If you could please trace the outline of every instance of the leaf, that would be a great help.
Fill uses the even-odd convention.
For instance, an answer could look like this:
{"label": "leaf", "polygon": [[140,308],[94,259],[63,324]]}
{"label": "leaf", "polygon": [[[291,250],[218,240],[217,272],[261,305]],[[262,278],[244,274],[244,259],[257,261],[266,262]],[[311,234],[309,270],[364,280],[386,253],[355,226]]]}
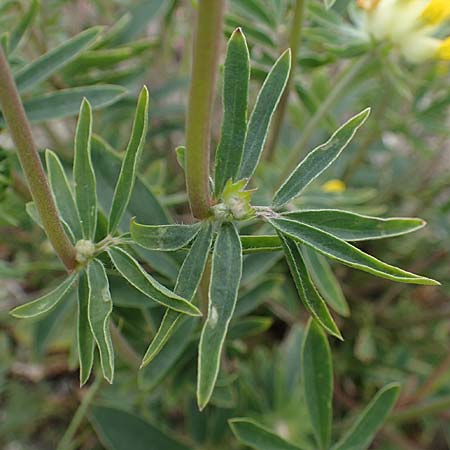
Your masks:
{"label": "leaf", "polygon": [[[39,123],[49,120],[65,118],[65,117],[74,116],[79,112],[80,104],[84,97],[88,99],[94,110],[113,104],[126,94],[127,89],[118,86],[103,84],[105,85],[99,85],[73,88],[60,90],[52,93],[33,97],[32,99],[24,102],[24,106],[27,117],[30,122]],[[0,127],[5,127],[4,117],[0,114]]]}
{"label": "leaf", "polygon": [[15,79],[18,90],[22,93],[28,91],[38,83],[47,79],[54,73],[76,58],[82,51],[90,46],[94,43],[103,27],[93,27],[82,32],[70,39],[66,41],[61,45],[38,58],[34,61],[20,69],[15,75]]}
{"label": "leaf", "polygon": [[232,0],[231,4],[252,19],[255,20],[256,18],[272,29],[276,27],[277,24],[275,18],[270,14],[269,10],[266,5],[262,4],[256,0],[247,0],[243,2],[240,0]]}
{"label": "leaf", "polygon": [[342,336],[331,315],[324,301],[313,284],[306,267],[297,243],[293,241],[287,236],[280,234],[281,242],[282,240],[285,255],[300,298],[306,308],[313,316],[324,328],[328,332],[342,341]]}
{"label": "leaf", "polygon": [[311,318],[306,329],[305,336],[302,348],[302,360],[304,393],[308,411],[316,440],[319,448],[324,450],[329,448],[331,434],[332,412],[333,376],[331,353],[330,347],[326,336],[314,319]]}
{"label": "leaf", "polygon": [[9,42],[9,52],[11,53],[18,47],[26,32],[31,26],[33,22],[39,11],[39,0],[32,0],[30,5],[27,11],[23,15],[20,21],[12,31],[10,35]]}
{"label": "leaf", "polygon": [[359,128],[364,124],[370,113],[369,107],[349,120],[338,129],[330,138],[327,142],[317,147],[304,158],[278,190],[275,194],[272,204],[276,208],[280,208],[297,196],[313,181],[329,167],[339,156],[353,138]]}
{"label": "leaf", "polygon": [[399,394],[400,388],[398,384],[389,384],[380,390],[375,396],[368,406],[364,410],[349,431],[343,436],[339,442],[332,447],[332,450],[364,450],[368,448],[372,441],[376,433],[389,415],[397,400]]}
{"label": "leaf", "polygon": [[261,252],[278,251],[282,250],[282,245],[280,239],[277,235],[241,235],[240,237],[244,254],[260,253]]}
{"label": "leaf", "polygon": [[291,212],[282,215],[288,219],[293,220],[313,226],[329,233],[343,240],[350,241],[359,241],[384,238],[403,235],[420,229],[426,224],[423,220],[416,218],[389,218],[385,219],[363,215],[351,212],[331,209],[321,209],[317,210],[303,210]]}
{"label": "leaf", "polygon": [[92,110],[88,101],[84,99],[81,106],[75,137],[75,147],[73,173],[73,177],[75,185],[75,198],[79,213],[84,238],[90,240],[94,238],[95,234],[97,214],[96,181],[91,159]]}
{"label": "leaf", "polygon": [[200,410],[204,409],[212,394],[218,376],[220,364],[220,358],[227,331],[236,305],[238,289],[242,274],[242,249],[238,233],[233,223],[223,223],[218,233],[213,252],[209,296],[208,315],[202,330],[199,346],[197,396],[197,400]]}
{"label": "leaf", "polygon": [[319,254],[314,250],[304,245],[301,250],[303,256],[308,270],[317,289],[329,306],[339,314],[345,317],[350,316],[350,310],[339,283],[329,265],[325,257]]}
{"label": "leaf", "polygon": [[78,277],[76,273],[74,273],[64,280],[58,287],[41,297],[18,307],[14,308],[10,313],[13,317],[20,318],[29,318],[41,315],[53,309],[61,300],[69,295]]}
{"label": "leaf", "polygon": [[[192,246],[183,263],[178,276],[174,292],[192,302],[203,274],[213,240],[212,224],[208,222],[204,222]],[[174,331],[177,323],[182,316],[178,313],[171,310],[167,310],[163,318],[160,326],[153,340],[145,353],[141,367],[145,366],[151,362],[159,352],[170,337]]]}
{"label": "leaf", "polygon": [[94,406],[89,413],[88,417],[102,444],[109,450],[191,450],[171,437],[170,437],[153,425],[138,416],[122,410],[105,406]]}
{"label": "leaf", "polygon": [[108,248],[108,253],[114,265],[119,272],[130,284],[153,300],[171,309],[192,316],[197,316],[201,315],[200,310],[183,298],[169,290],[158,282],[141,268],[137,261],[129,254],[121,248],[115,247]]}
{"label": "leaf", "polygon": [[284,90],[289,76],[291,64],[291,53],[289,48],[279,58],[266,78],[257,98],[256,103],[250,118],[247,131],[238,179],[249,179],[253,174],[259,162],[267,135],[272,117]]}
{"label": "leaf", "polygon": [[229,424],[234,434],[240,442],[251,447],[252,448],[258,450],[300,450],[300,447],[297,446],[288,442],[253,420],[248,418],[235,418],[229,420]]}
{"label": "leaf", "polygon": [[138,244],[143,247],[151,250],[166,251],[172,251],[180,249],[186,246],[193,240],[200,230],[201,226],[201,222],[190,225],[141,225],[132,220],[130,224],[130,231],[132,239]]}
{"label": "leaf", "polygon": [[80,219],[74,197],[68,181],[63,167],[57,155],[52,151],[47,149],[45,154],[47,170],[50,184],[57,206],[59,213],[61,217],[71,230],[76,240],[82,239],[83,235]]}
{"label": "leaf", "polygon": [[109,219],[108,231],[111,235],[119,225],[130,200],[136,178],[137,166],[145,141],[148,127],[148,114],[149,96],[147,88],[144,86],[139,97],[130,139],[125,155],[123,159],[120,173],[113,196],[112,204]]}
{"label": "leaf", "polygon": [[336,0],[324,0],[324,3],[327,9],[330,9],[334,4]]}
{"label": "leaf", "polygon": [[377,276],[405,283],[432,285],[440,285],[437,281],[411,273],[385,263],[365,253],[348,243],[330,234],[311,226],[286,219],[281,218],[277,219],[270,219],[270,222],[278,231],[296,241],[304,244],[314,249],[320,253],[326,256],[339,261],[351,267],[368,272]]}
{"label": "leaf", "polygon": [[86,273],[82,272],[80,276],[78,291],[78,308],[77,331],[77,340],[80,374],[80,386],[83,386],[88,380],[92,370],[94,358],[95,341],[90,326],[88,307],[89,303],[89,287]]}
{"label": "leaf", "polygon": [[100,354],[100,360],[104,378],[112,385],[114,373],[114,353],[109,326],[111,313],[113,308],[109,287],[108,279],[103,264],[98,260],[94,260],[89,263],[87,270],[88,287],[89,291],[88,302],[88,314],[89,324]]}
{"label": "leaf", "polygon": [[250,75],[249,53],[245,37],[240,28],[236,28],[228,42],[227,53],[224,68],[223,103],[223,115],[221,136],[215,157],[215,196],[219,197],[226,183],[231,178],[234,182],[238,173],[243,151],[244,142],[247,128],[247,113],[248,87]]}

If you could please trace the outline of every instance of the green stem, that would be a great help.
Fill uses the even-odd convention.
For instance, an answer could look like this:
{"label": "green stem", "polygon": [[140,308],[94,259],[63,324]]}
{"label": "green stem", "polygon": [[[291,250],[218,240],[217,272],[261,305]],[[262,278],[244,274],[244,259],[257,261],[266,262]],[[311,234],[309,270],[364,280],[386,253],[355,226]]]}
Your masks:
{"label": "green stem", "polygon": [[194,38],[192,71],[187,114],[186,143],[186,178],[189,200],[193,216],[199,219],[208,218],[210,205],[210,191],[209,187],[210,165],[210,139],[211,119],[220,51],[220,44],[222,37],[222,30],[224,7],[224,0],[199,0],[198,5],[196,30]]}
{"label": "green stem", "polygon": [[273,130],[267,151],[267,160],[273,160],[276,147],[282,127],[287,108],[289,96],[294,81],[302,31],[303,29],[304,15],[306,0],[296,0],[294,11],[294,15],[292,21],[289,42],[289,46],[291,49],[293,61],[291,67],[288,82],[277,109],[273,124]]}
{"label": "green stem", "polygon": [[322,120],[329,111],[339,99],[346,89],[351,83],[361,72],[366,66],[372,57],[372,53],[368,53],[353,63],[342,72],[338,78],[332,89],[308,122],[304,130],[301,138],[296,147],[289,157],[285,166],[285,169],[282,173],[281,182],[287,177],[292,170],[292,168],[297,166],[299,158],[305,154],[305,150],[313,134],[316,130]]}
{"label": "green stem", "polygon": [[29,123],[3,50],[0,45],[0,105],[7,125],[18,152],[19,160],[29,186],[31,194],[37,209],[46,233],[56,253],[69,271],[73,270],[76,266],[75,249],[64,231],[62,224],[58,215],[56,206],[34,141]]}
{"label": "green stem", "polygon": [[99,389],[101,385],[103,380],[101,376],[97,376],[93,384],[89,387],[88,391],[82,400],[66,431],[60,441],[56,450],[65,450],[69,448],[77,430],[85,416],[88,408],[95,396]]}

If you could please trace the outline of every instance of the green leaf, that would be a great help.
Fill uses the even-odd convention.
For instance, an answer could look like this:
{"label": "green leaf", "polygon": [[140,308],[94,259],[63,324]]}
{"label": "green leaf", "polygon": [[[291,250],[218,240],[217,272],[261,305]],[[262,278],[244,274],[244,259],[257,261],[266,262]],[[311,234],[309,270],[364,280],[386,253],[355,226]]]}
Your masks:
{"label": "green leaf", "polygon": [[52,151],[47,149],[45,153],[46,163],[49,180],[59,213],[61,217],[71,230],[76,240],[82,239],[83,235],[80,219],[74,197],[68,181],[63,167],[57,155]]}
{"label": "green leaf", "polygon": [[403,235],[420,229],[426,224],[423,220],[416,218],[389,218],[385,219],[363,215],[351,212],[331,209],[321,209],[317,210],[303,210],[286,213],[282,215],[289,219],[319,228],[341,239],[348,241],[359,241],[384,238]]}
{"label": "green leaf", "polygon": [[84,238],[90,240],[94,238],[95,234],[97,214],[96,181],[91,159],[92,110],[88,101],[84,99],[81,106],[75,137],[75,147],[73,173],[73,177],[75,185],[75,198],[79,213]]}
{"label": "green leaf", "polygon": [[289,48],[280,57],[275,63],[272,69],[266,78],[257,98],[256,103],[250,118],[247,131],[238,179],[249,179],[253,174],[257,166],[262,153],[272,117],[284,90],[289,76],[291,64],[291,53]]}
{"label": "green leaf", "polygon": [[69,295],[77,279],[77,274],[72,274],[67,278],[56,288],[45,295],[35,300],[19,306],[13,309],[10,313],[13,317],[20,318],[29,318],[41,315],[53,309],[61,300]]}
{"label": "green leaf", "polygon": [[330,9],[334,4],[336,0],[324,0],[324,3],[327,9]]}
{"label": "green leaf", "polygon": [[39,0],[32,0],[30,5],[28,9],[14,29],[12,31],[10,35],[9,44],[9,52],[12,53],[19,45],[27,30],[31,27],[32,23],[37,15],[39,11]]}
{"label": "green leaf", "polygon": [[305,334],[302,350],[302,360],[304,393],[308,411],[316,440],[319,448],[324,450],[329,448],[331,434],[332,412],[333,376],[331,353],[330,347],[327,338],[322,329],[315,321],[314,319],[310,319]]}
{"label": "green leaf", "polygon": [[260,253],[261,252],[278,251],[282,250],[282,245],[280,239],[277,235],[241,235],[240,237],[244,254]]}
{"label": "green leaf", "polygon": [[280,233],[280,236],[289,267],[299,295],[305,307],[324,328],[328,332],[339,339],[342,339],[341,334],[332,317],[325,303],[312,282],[301,254],[298,244],[290,239],[286,236]]}
{"label": "green leaf", "polygon": [[364,450],[368,448],[372,441],[376,433],[389,415],[397,400],[399,394],[400,388],[398,384],[389,384],[380,390],[369,404],[364,410],[351,428],[341,439],[337,444],[332,447],[332,450]]}
{"label": "green leaf", "polygon": [[92,425],[106,449],[111,450],[191,450],[171,437],[170,437],[154,426],[140,417],[125,411],[105,406],[93,406],[88,417]]}
{"label": "green leaf", "polygon": [[308,270],[317,289],[329,306],[339,314],[345,317],[350,316],[350,310],[339,283],[329,265],[325,257],[319,254],[314,250],[304,245],[301,250],[303,256]]}
{"label": "green leaf", "polygon": [[88,287],[89,291],[88,304],[88,316],[89,324],[100,354],[100,360],[104,378],[110,383],[113,383],[114,369],[114,353],[109,326],[111,313],[113,308],[109,287],[108,279],[103,264],[98,260],[94,260],[89,263],[87,270]]}
{"label": "green leaf", "polygon": [[176,311],[192,316],[197,316],[201,315],[200,310],[183,298],[169,290],[158,282],[141,268],[138,262],[132,256],[122,249],[117,247],[108,248],[108,253],[114,265],[119,272],[130,284],[150,298],[150,299]]}
{"label": "green leaf", "polygon": [[132,220],[130,226],[130,231],[132,239],[138,244],[143,247],[151,250],[166,251],[172,251],[180,249],[189,244],[195,237],[201,229],[201,222],[190,225],[141,225]]}
{"label": "green leaf", "polygon": [[288,442],[253,420],[248,418],[235,418],[229,420],[229,424],[234,434],[240,442],[256,450],[300,450],[300,447],[297,446]]}
{"label": "green leaf", "polygon": [[88,307],[89,303],[89,287],[86,274],[84,272],[80,274],[80,278],[78,290],[78,308],[77,331],[77,341],[79,362],[80,374],[80,386],[83,386],[88,380],[92,370],[94,358],[95,341],[90,327]]}
{"label": "green leaf", "polygon": [[[174,292],[192,302],[203,274],[213,240],[212,224],[208,222],[204,222],[192,246],[183,263],[178,276]],[[167,310],[164,316],[160,326],[153,340],[145,353],[141,367],[150,363],[156,356],[173,333],[181,315],[175,311]]]}
{"label": "green leaf", "polygon": [[238,233],[233,223],[223,223],[218,233],[213,252],[209,296],[208,316],[202,330],[199,346],[197,396],[197,401],[201,411],[207,404],[212,394],[219,371],[221,354],[226,335],[236,304],[238,290],[242,274],[242,249]]}
{"label": "green leaf", "polygon": [[[79,112],[80,104],[84,97],[88,99],[94,110],[113,104],[122,97],[124,96],[127,90],[119,86],[109,85],[100,85],[81,87],[66,89],[34,97],[30,100],[24,102],[25,111],[30,122],[39,123],[49,120],[65,118],[65,117],[74,116]],[[4,118],[0,114],[0,127],[5,128],[5,123]]]}
{"label": "green leaf", "polygon": [[149,96],[147,88],[144,86],[139,97],[130,139],[125,155],[122,161],[121,171],[118,179],[113,197],[109,220],[108,232],[112,234],[119,225],[130,200],[136,178],[137,166],[145,142],[148,125],[148,114]]}
{"label": "green leaf", "polygon": [[247,127],[247,113],[248,87],[250,74],[249,53],[245,37],[240,28],[236,28],[228,42],[227,53],[224,68],[223,103],[223,116],[221,138],[215,154],[215,196],[219,197],[226,183],[231,178],[234,182],[239,170]]}
{"label": "green leaf", "polygon": [[269,329],[272,325],[274,321],[272,317],[256,316],[248,317],[242,318],[236,321],[233,320],[228,333],[229,340],[242,339],[247,338],[251,336],[257,335],[263,333]]}
{"label": "green leaf", "polygon": [[329,167],[339,156],[353,138],[359,128],[364,124],[370,113],[369,107],[349,120],[336,131],[327,142],[317,147],[304,158],[278,190],[275,194],[272,204],[276,209],[281,207],[299,195],[306,187]]}
{"label": "green leaf", "polygon": [[47,79],[55,72],[63,67],[75,58],[81,52],[94,43],[103,27],[93,27],[64,42],[63,44],[43,55],[34,61],[20,69],[15,75],[15,79],[18,90],[22,93],[30,89],[40,82]]}
{"label": "green leaf", "polygon": [[232,0],[231,2],[235,8],[237,8],[242,14],[242,12],[250,18],[254,20],[257,19],[262,22],[266,25],[270,27],[270,29],[274,29],[277,24],[274,16],[271,15],[267,6],[257,0],[245,0],[244,2],[240,0]]}
{"label": "green leaf", "polygon": [[320,253],[326,256],[339,261],[351,267],[368,272],[377,276],[405,283],[432,285],[440,285],[437,281],[411,273],[385,263],[367,254],[350,244],[332,235],[312,226],[281,218],[270,219],[270,222],[278,231],[296,241],[304,244],[314,249]]}

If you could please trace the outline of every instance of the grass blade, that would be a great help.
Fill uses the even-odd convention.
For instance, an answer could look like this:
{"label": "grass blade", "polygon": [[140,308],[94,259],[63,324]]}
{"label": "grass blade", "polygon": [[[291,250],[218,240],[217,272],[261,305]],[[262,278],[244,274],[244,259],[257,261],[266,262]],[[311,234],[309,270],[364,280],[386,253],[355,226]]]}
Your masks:
{"label": "grass blade", "polygon": [[253,174],[257,166],[260,159],[268,132],[271,120],[286,85],[290,71],[291,63],[291,53],[288,48],[280,57],[276,62],[266,78],[257,98],[255,106],[250,118],[247,131],[238,179],[249,179]]}
{"label": "grass blade", "polygon": [[331,434],[332,414],[333,376],[331,353],[330,347],[326,336],[319,325],[312,319],[310,319],[305,334],[302,350],[302,361],[304,393],[308,411],[313,429],[319,449],[324,450],[329,448]]}
{"label": "grass blade", "polygon": [[113,383],[114,369],[114,354],[109,327],[110,317],[113,308],[108,279],[103,265],[99,260],[94,260],[88,265],[87,272],[88,286],[89,290],[88,305],[88,314],[89,324],[96,343],[99,350],[101,365],[104,377],[109,383]]}
{"label": "grass blade", "polygon": [[426,223],[422,220],[417,218],[380,218],[368,216],[346,211],[327,209],[321,209],[317,210],[307,210],[290,212],[282,215],[289,219],[319,228],[341,239],[348,241],[360,241],[385,238],[398,236],[413,232],[425,226]]}
{"label": "grass blade", "polygon": [[311,279],[308,272],[300,251],[298,244],[280,233],[281,240],[283,245],[285,255],[300,298],[306,308],[325,330],[339,339],[343,339],[340,332],[327,308],[326,304],[318,292]]}
{"label": "grass blade", "polygon": [[346,265],[372,274],[381,277],[405,283],[431,285],[440,285],[437,281],[411,273],[385,263],[367,254],[350,244],[332,235],[317,228],[297,222],[282,218],[270,219],[270,222],[278,231],[296,241],[304,244],[314,249],[320,253],[326,256],[339,261]]}
{"label": "grass blade", "polygon": [[10,313],[13,317],[20,318],[30,318],[39,316],[46,313],[51,310],[64,298],[69,294],[77,279],[77,274],[72,274],[61,283],[58,287],[41,297],[18,307],[14,308]]}
{"label": "grass blade", "polygon": [[242,249],[238,233],[233,223],[224,223],[220,228],[213,251],[209,297],[208,316],[204,324],[200,339],[199,348],[198,371],[197,400],[200,410],[204,409],[210,399],[218,376],[220,364],[220,358],[227,331],[236,305],[238,290],[242,274]]}
{"label": "grass blade", "polygon": [[371,109],[369,107],[349,120],[338,129],[330,138],[327,142],[317,147],[304,158],[278,190],[275,195],[272,203],[275,208],[281,207],[299,195],[306,187],[329,167],[339,156],[353,138],[357,131],[364,123],[368,117]]}
{"label": "grass blade", "polygon": [[215,196],[219,197],[228,179],[235,181],[242,155],[247,126],[247,113],[248,87],[250,75],[249,53],[245,37],[240,28],[233,32],[228,44],[224,68],[223,105],[223,117],[221,137],[215,156]]}
{"label": "grass blade", "polygon": [[199,316],[201,314],[197,307],[190,303],[186,300],[168,289],[158,282],[141,268],[139,264],[132,256],[122,249],[117,247],[112,247],[108,249],[108,253],[114,265],[121,275],[133,286],[154,301],[176,311],[192,316]]}
{"label": "grass blade", "polygon": [[123,159],[120,174],[114,192],[109,219],[108,231],[111,235],[119,225],[130,200],[136,178],[137,166],[145,141],[148,127],[148,118],[149,98],[148,89],[144,86],[139,97],[130,139],[125,155]]}
{"label": "grass blade", "polygon": [[81,106],[75,137],[75,149],[74,156],[73,177],[75,185],[75,197],[81,222],[84,238],[92,240],[95,235],[97,215],[96,181],[91,159],[92,110],[88,101],[84,99]]}

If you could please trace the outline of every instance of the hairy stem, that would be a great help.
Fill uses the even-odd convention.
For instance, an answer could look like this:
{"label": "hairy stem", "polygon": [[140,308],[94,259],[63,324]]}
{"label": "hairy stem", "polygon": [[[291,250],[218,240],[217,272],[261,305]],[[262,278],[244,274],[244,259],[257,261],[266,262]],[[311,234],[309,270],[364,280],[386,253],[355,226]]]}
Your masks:
{"label": "hairy stem", "polygon": [[346,89],[351,83],[361,72],[365,68],[372,57],[372,53],[367,53],[366,55],[357,60],[343,71],[340,75],[334,86],[325,99],[320,105],[306,125],[303,131],[302,136],[297,145],[291,154],[287,161],[280,180],[283,181],[289,174],[293,167],[297,166],[300,157],[304,156],[306,152],[306,148],[313,134],[329,110],[339,99]]}
{"label": "hairy stem", "polygon": [[32,134],[30,125],[28,121],[18,92],[2,47],[0,45],[0,105],[7,125],[18,152],[19,160],[27,181],[33,199],[46,233],[56,253],[69,271],[73,270],[76,266],[75,249],[64,231],[62,224],[58,215],[57,210]]}
{"label": "hairy stem", "polygon": [[198,5],[196,29],[193,48],[193,58],[187,117],[186,140],[186,176],[188,196],[193,216],[199,219],[204,219],[209,215],[210,201],[209,179],[210,171],[210,139],[211,119],[220,51],[220,43],[222,39],[222,29],[224,6],[224,0],[199,0]]}
{"label": "hairy stem", "polygon": [[289,46],[291,49],[293,61],[291,67],[288,81],[284,92],[281,99],[274,119],[273,129],[267,152],[267,156],[268,160],[273,160],[277,143],[279,138],[286,113],[290,93],[294,81],[301,36],[303,27],[304,12],[306,3],[306,0],[296,0],[294,11],[294,14],[291,25],[291,30],[289,40]]}

